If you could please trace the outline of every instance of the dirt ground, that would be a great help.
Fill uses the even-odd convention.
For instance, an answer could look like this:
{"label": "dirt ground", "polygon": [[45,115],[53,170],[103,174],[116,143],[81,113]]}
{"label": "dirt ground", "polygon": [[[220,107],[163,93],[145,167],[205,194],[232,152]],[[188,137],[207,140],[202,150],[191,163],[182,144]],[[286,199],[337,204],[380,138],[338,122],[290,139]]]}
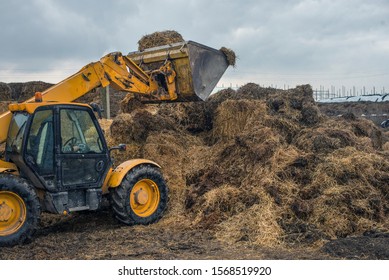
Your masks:
{"label": "dirt ground", "polygon": [[191,230],[173,226],[165,226],[163,220],[159,223],[148,226],[134,226],[130,227],[119,224],[113,217],[109,207],[95,212],[77,213],[66,216],[62,216],[50,214],[44,214],[42,218],[42,226],[31,243],[11,248],[0,248],[0,259],[26,259],[30,260],[45,259],[137,259],[153,260],[158,259],[285,259],[389,259],[389,234],[369,233],[364,236],[344,238],[326,242],[324,246],[315,248],[298,246],[282,247],[268,247],[258,246],[244,242],[238,242],[233,245],[222,243],[215,239],[212,231],[195,228]]}

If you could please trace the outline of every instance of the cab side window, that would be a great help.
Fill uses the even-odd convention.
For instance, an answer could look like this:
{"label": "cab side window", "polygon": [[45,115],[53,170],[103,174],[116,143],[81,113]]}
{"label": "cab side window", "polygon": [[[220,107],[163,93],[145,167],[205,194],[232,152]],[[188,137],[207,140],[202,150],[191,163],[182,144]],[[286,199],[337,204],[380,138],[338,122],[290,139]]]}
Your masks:
{"label": "cab side window", "polygon": [[27,142],[27,146],[26,151],[27,155],[37,169],[38,173],[41,175],[48,175],[54,173],[54,136],[53,117],[52,110],[43,110],[35,113],[31,126],[29,136]]}

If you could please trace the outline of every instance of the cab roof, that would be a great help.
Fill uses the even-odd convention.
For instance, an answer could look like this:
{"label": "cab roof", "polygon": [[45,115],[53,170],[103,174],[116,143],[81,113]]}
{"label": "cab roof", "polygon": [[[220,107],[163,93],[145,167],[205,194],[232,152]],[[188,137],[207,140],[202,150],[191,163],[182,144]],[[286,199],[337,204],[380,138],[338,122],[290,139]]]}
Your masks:
{"label": "cab roof", "polygon": [[67,102],[59,102],[43,101],[41,102],[33,102],[13,103],[8,105],[9,110],[12,112],[20,111],[24,111],[30,114],[34,113],[36,109],[44,106],[57,105],[71,105],[75,106],[86,107],[92,109],[88,104],[81,103]]}

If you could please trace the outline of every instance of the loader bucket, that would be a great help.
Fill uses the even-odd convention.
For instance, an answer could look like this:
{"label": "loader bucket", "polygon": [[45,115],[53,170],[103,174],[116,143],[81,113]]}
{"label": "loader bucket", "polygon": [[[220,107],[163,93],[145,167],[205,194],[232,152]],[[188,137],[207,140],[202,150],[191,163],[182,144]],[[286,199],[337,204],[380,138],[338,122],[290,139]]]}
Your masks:
{"label": "loader bucket", "polygon": [[168,59],[172,62],[174,70],[176,71],[176,86],[178,98],[174,101],[189,101],[206,100],[213,90],[229,65],[223,52],[192,41],[187,41],[163,46],[146,49],[143,51],[130,52],[127,56],[145,71],[150,71],[160,68]]}

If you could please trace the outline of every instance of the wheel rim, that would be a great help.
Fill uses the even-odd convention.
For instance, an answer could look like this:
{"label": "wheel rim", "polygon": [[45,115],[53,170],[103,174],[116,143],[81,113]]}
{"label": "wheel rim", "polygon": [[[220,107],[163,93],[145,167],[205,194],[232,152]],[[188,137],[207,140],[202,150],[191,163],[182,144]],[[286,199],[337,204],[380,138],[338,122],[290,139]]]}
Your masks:
{"label": "wheel rim", "polygon": [[0,236],[5,236],[10,235],[16,232],[21,228],[24,223],[26,219],[26,206],[23,200],[20,196],[15,193],[7,191],[0,191]]}
{"label": "wheel rim", "polygon": [[142,179],[135,184],[130,194],[130,204],[131,208],[135,214],[141,217],[147,217],[153,214],[157,210],[160,199],[160,193],[157,184],[153,181],[149,179]]}

